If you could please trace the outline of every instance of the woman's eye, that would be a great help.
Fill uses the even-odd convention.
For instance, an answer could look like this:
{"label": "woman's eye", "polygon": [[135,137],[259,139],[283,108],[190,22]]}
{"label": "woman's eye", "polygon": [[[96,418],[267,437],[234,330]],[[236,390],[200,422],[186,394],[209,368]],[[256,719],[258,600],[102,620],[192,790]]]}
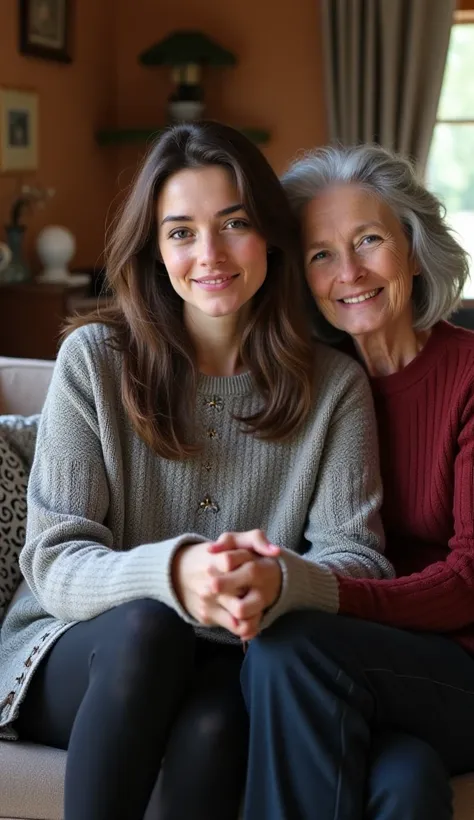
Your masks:
{"label": "woman's eye", "polygon": [[381,236],[374,234],[373,235],[369,235],[365,237],[361,240],[361,245],[370,245],[381,240]]}
{"label": "woman's eye", "polygon": [[248,228],[249,224],[247,220],[241,219],[233,219],[228,222],[227,222],[225,226],[226,228],[237,229]]}
{"label": "woman's eye", "polygon": [[180,228],[173,231],[169,234],[169,237],[174,239],[181,240],[189,238],[189,237],[191,233],[188,228]]}
{"label": "woman's eye", "polygon": [[328,258],[329,254],[328,252],[324,250],[320,250],[312,256],[310,260],[310,264],[314,262],[318,262],[323,261]]}

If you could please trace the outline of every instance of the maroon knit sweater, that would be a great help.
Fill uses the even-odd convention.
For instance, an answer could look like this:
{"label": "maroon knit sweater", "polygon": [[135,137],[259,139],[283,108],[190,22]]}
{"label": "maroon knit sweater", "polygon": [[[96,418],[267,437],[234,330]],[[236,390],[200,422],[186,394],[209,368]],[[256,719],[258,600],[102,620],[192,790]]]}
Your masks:
{"label": "maroon knit sweater", "polygon": [[457,641],[474,654],[474,333],[441,321],[433,330],[422,352],[399,373],[371,380],[379,428],[384,498],[382,512],[387,542],[386,554],[395,567],[397,578],[390,580],[340,578],[340,612],[402,628],[443,633]]}

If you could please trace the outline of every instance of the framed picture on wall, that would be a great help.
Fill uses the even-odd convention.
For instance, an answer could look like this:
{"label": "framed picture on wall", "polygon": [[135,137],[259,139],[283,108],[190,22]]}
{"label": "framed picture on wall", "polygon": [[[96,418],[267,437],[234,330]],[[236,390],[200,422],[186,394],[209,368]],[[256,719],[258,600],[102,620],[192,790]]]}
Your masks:
{"label": "framed picture on wall", "polygon": [[19,6],[19,49],[21,54],[40,58],[68,63],[72,61],[71,48],[71,6],[72,0],[18,0]]}
{"label": "framed picture on wall", "polygon": [[19,173],[37,170],[38,164],[38,94],[34,91],[30,91],[0,87],[0,173],[11,172]]}

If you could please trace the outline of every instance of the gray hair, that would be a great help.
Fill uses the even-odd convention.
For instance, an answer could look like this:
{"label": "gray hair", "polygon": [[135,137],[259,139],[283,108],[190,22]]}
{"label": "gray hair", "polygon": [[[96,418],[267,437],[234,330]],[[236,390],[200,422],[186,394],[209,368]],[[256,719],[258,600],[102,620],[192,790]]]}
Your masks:
{"label": "gray hair", "polygon": [[377,145],[360,145],[348,147],[335,146],[313,149],[295,160],[281,179],[294,212],[301,218],[303,208],[323,190],[333,184],[349,183],[365,187],[389,206],[401,223],[408,237],[414,256],[420,267],[420,276],[415,278],[413,288],[414,325],[417,329],[428,329],[441,319],[446,319],[456,309],[469,273],[469,256],[456,240],[446,223],[446,210],[440,201],[420,182],[410,161]]}

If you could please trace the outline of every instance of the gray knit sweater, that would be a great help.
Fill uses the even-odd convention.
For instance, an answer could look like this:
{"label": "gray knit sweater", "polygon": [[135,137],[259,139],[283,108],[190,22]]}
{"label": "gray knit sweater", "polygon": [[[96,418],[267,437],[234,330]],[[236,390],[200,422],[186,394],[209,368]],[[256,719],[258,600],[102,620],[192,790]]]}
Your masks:
{"label": "gray knit sweater", "polygon": [[[267,443],[242,432],[232,416],[253,414],[262,403],[248,372],[231,378],[200,376],[196,404],[198,429],[204,446],[200,456],[182,461],[168,461],[151,452],[129,425],[121,400],[121,356],[107,344],[109,331],[98,323],[76,330],[61,347],[40,424],[36,453],[29,481],[27,540],[19,561],[27,583],[8,614],[2,628],[0,648],[0,723],[3,737],[15,735],[10,727],[33,674],[44,653],[74,622],[89,619],[132,599],[153,598],[173,607],[185,620],[194,623],[179,603],[171,583],[170,564],[179,545],[216,538],[222,531],[261,528],[283,551],[280,560],[283,577],[281,596],[265,616],[262,629],[288,610],[309,606],[332,612],[338,611],[338,584],[335,572],[355,576],[391,577],[392,567],[384,557],[379,514],[381,490],[378,468],[376,431],[369,386],[360,366],[342,354],[322,345],[316,345],[317,396],[305,427],[288,443]],[[224,630],[198,627],[199,633],[225,642],[234,638]]]}

